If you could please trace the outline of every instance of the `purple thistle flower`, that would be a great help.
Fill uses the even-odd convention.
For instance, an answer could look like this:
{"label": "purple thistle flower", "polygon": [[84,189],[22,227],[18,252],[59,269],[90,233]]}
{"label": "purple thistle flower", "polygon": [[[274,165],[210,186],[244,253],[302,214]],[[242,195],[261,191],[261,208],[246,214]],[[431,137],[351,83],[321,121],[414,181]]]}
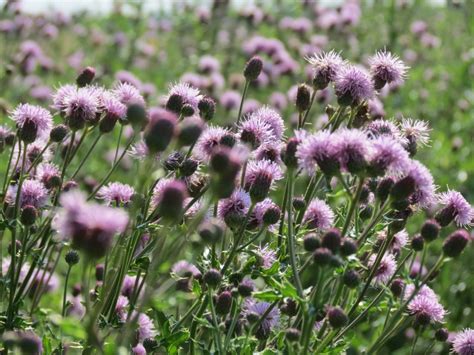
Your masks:
{"label": "purple thistle flower", "polygon": [[409,167],[410,161],[407,151],[395,140],[391,138],[381,136],[371,141],[371,149],[369,161],[369,169],[372,174],[377,175],[383,175],[387,172],[394,174],[398,174],[404,171]]}
{"label": "purple thistle flower", "polygon": [[140,313],[138,317],[138,338],[140,342],[143,342],[144,340],[149,338],[153,336],[156,332],[152,319],[145,314],[144,313]]}
{"label": "purple thistle flower", "polygon": [[470,225],[474,217],[474,210],[466,199],[459,192],[452,190],[448,190],[447,192],[439,194],[438,199],[440,204],[444,206],[443,210],[450,214],[449,218],[454,218],[457,225],[461,227],[466,225]]}
{"label": "purple thistle flower", "polygon": [[401,131],[408,141],[412,140],[418,144],[423,146],[428,145],[430,139],[429,135],[431,130],[429,127],[427,122],[420,120],[416,120],[409,118],[404,118],[400,125]]}
{"label": "purple thistle flower", "polygon": [[209,55],[205,55],[200,58],[198,65],[199,70],[202,72],[208,73],[219,72],[220,68],[220,62],[214,57]]}
{"label": "purple thistle flower", "polygon": [[84,87],[78,89],[65,98],[65,106],[63,110],[69,125],[73,129],[80,129],[87,123],[95,123],[97,120],[97,115],[99,112],[100,104],[99,99],[101,92],[97,87]]}
{"label": "purple thistle flower", "polygon": [[221,96],[219,101],[221,106],[225,109],[229,111],[238,107],[239,104],[241,99],[241,94],[236,91],[225,91]]}
{"label": "purple thistle flower", "polygon": [[19,104],[11,114],[11,118],[15,121],[17,127],[21,129],[25,128],[31,124],[33,125],[37,133],[38,137],[43,138],[48,137],[50,131],[53,123],[51,115],[49,111],[41,107],[33,105],[27,104]]}
{"label": "purple thistle flower", "polygon": [[410,203],[419,205],[422,208],[426,208],[432,205],[435,200],[435,194],[436,188],[434,184],[434,180],[430,172],[424,165],[419,162],[415,160],[411,160],[407,169],[403,176],[410,176],[414,180],[415,184],[415,192],[411,195],[410,199]]}
{"label": "purple thistle flower", "polygon": [[408,310],[409,314],[414,315],[420,320],[423,319],[422,322],[439,322],[443,322],[446,312],[443,306],[438,302],[437,298],[429,297],[422,295],[417,294],[413,299],[408,305]]}
{"label": "purple thistle flower", "polygon": [[[279,324],[280,317],[280,313],[278,307],[274,307],[262,321],[260,327],[264,337],[268,336],[272,329]],[[256,314],[259,318],[263,316],[271,305],[267,302],[258,302],[252,299],[246,299],[244,306],[244,315],[247,315],[251,313]]]}
{"label": "purple thistle flower", "polygon": [[194,111],[198,113],[198,103],[203,98],[198,89],[188,84],[189,83],[180,82],[170,87],[168,95],[168,98],[173,95],[180,95],[183,104],[187,104],[193,107]]}
{"label": "purple thistle flower", "polygon": [[75,317],[79,319],[82,319],[85,314],[86,310],[84,305],[82,304],[82,300],[80,296],[76,296],[69,299],[70,306],[67,309],[66,314],[69,316]]}
{"label": "purple thistle flower", "polygon": [[72,85],[68,84],[62,86],[58,89],[57,90],[53,96],[53,103],[52,107],[56,109],[58,111],[62,113],[66,110],[66,103],[68,98],[76,94],[78,89],[76,85]]}
{"label": "purple thistle flower", "polygon": [[128,298],[132,297],[132,295],[136,281],[136,276],[127,275],[126,274],[122,283],[121,290],[121,294],[126,297]]}
{"label": "purple thistle flower", "polygon": [[381,119],[370,122],[365,128],[365,130],[370,140],[371,139],[375,139],[381,137],[387,137],[397,141],[403,145],[407,143],[407,138],[403,137],[402,133],[397,125],[390,121]]}
{"label": "purple thistle flower", "polygon": [[325,230],[333,226],[334,218],[334,213],[330,207],[324,201],[317,199],[313,199],[309,204],[303,218],[303,222],[307,224],[309,228],[314,229],[318,229]]}
{"label": "purple thistle flower", "polygon": [[272,140],[280,140],[282,137],[285,128],[283,120],[281,116],[278,112],[271,108],[267,106],[263,106],[251,114],[250,119],[254,118],[258,118],[269,126],[272,134]]}
{"label": "purple thistle flower", "polygon": [[277,259],[277,256],[274,250],[273,250],[267,245],[263,246],[265,247],[260,247],[256,250],[256,254],[259,260],[261,266],[265,269],[270,269],[273,265]]}
{"label": "purple thistle flower", "polygon": [[132,351],[133,355],[146,355],[147,353],[147,352],[144,346],[140,343],[137,344],[137,345],[132,348]]}
{"label": "purple thistle flower", "polygon": [[247,213],[250,206],[251,200],[249,194],[244,190],[240,188],[234,190],[231,196],[228,198],[220,200],[218,206],[218,216],[226,221],[227,224],[233,222],[234,218],[239,219],[243,219]]}
{"label": "purple thistle flower", "polygon": [[[143,140],[139,141],[133,145],[131,147],[127,153],[133,158],[137,160],[142,161],[148,156],[150,152],[147,145],[146,144]],[[157,160],[159,158],[159,154],[157,154],[156,156]]]}
{"label": "purple thistle flower", "polygon": [[367,73],[361,69],[354,66],[349,66],[340,72],[335,81],[335,92],[338,98],[338,102],[342,105],[356,105],[363,101],[371,98],[374,93],[374,87]]}
{"label": "purple thistle flower", "polygon": [[128,216],[126,212],[120,209],[103,206],[93,203],[88,203],[85,196],[81,191],[73,190],[62,195],[60,199],[61,208],[53,221],[53,226],[63,238],[71,238],[74,246],[79,249],[83,249],[87,253],[93,256],[99,257],[104,255],[112,243],[112,239],[115,234],[124,232],[128,224]]}
{"label": "purple thistle flower", "polygon": [[245,185],[250,187],[252,185],[263,176],[271,183],[269,185],[270,189],[273,185],[273,182],[283,179],[283,175],[280,167],[277,163],[267,160],[263,160],[255,161],[253,160],[248,162],[247,168],[245,176]]}
{"label": "purple thistle flower", "polygon": [[239,136],[241,141],[249,145],[254,149],[258,148],[262,144],[263,144],[272,140],[272,129],[270,125],[266,122],[262,120],[259,116],[250,115],[250,117],[245,120],[240,124],[239,131]]}
{"label": "purple thistle flower", "polygon": [[[21,189],[20,198],[20,207],[32,206],[38,209],[45,205],[48,197],[48,191],[40,181],[34,180],[25,180],[22,185]],[[18,186],[14,185],[9,187],[5,200],[9,205],[14,205],[16,201],[16,197]]]}
{"label": "purple thistle flower", "polygon": [[125,205],[131,202],[131,200],[135,192],[134,188],[129,185],[116,182],[111,182],[101,188],[97,193],[97,197],[104,200],[110,206],[114,201],[118,205]]}
{"label": "purple thistle flower", "polygon": [[60,171],[58,167],[54,164],[50,163],[42,163],[37,167],[35,176],[37,180],[41,182],[45,187],[50,188],[57,183],[54,181],[60,178]]}
{"label": "purple thistle flower", "polygon": [[115,77],[118,81],[122,83],[126,83],[132,85],[137,88],[137,89],[141,87],[142,84],[140,80],[132,73],[128,71],[122,70],[117,72],[116,71]]}
{"label": "purple thistle flower", "polygon": [[105,113],[113,118],[122,120],[126,117],[127,109],[126,105],[119,101],[119,99],[110,92],[104,92],[100,98],[100,103]]}
{"label": "purple thistle flower", "polygon": [[203,132],[199,138],[196,143],[196,147],[193,152],[196,158],[204,161],[210,159],[211,155],[215,148],[219,145],[221,138],[231,133],[230,131],[224,128],[216,126],[210,126]]}
{"label": "purple thistle flower", "polygon": [[266,142],[258,147],[253,153],[255,160],[267,160],[272,161],[278,164],[282,163],[281,162],[281,149],[283,148],[283,144],[280,142]]}
{"label": "purple thistle flower", "polygon": [[187,193],[186,185],[183,181],[170,178],[171,179],[161,179],[156,185],[153,191],[151,202],[151,208],[156,208],[161,204],[162,200],[165,190],[172,188],[176,188],[182,191],[183,195],[186,195]]}
{"label": "purple thistle flower", "polygon": [[335,132],[335,147],[336,155],[343,169],[352,173],[356,173],[365,168],[368,156],[371,148],[364,132],[356,129],[343,129]]}
{"label": "purple thistle flower", "polygon": [[190,277],[199,278],[201,277],[201,273],[198,268],[194,265],[184,260],[181,260],[177,262],[172,266],[171,271],[173,273],[179,277]]}
{"label": "purple thistle flower", "polygon": [[323,172],[334,173],[334,171],[339,169],[339,165],[337,162],[337,148],[335,136],[328,131],[320,131],[315,134],[303,138],[301,143],[298,146],[296,154],[300,167],[306,170],[311,175],[316,171],[316,163]]}
{"label": "purple thistle flower", "polygon": [[[392,254],[388,254],[383,256],[381,260],[375,273],[374,280],[375,284],[386,284],[390,279],[396,271],[397,264],[395,259]],[[376,261],[377,255],[373,254],[369,259],[368,264],[369,267],[372,267]]]}
{"label": "purple thistle flower", "polygon": [[385,84],[395,82],[393,83],[399,84],[403,83],[408,68],[404,64],[399,58],[398,56],[393,55],[389,52],[384,50],[376,53],[373,57],[369,58],[370,70],[374,83],[375,89],[380,90]]}
{"label": "purple thistle flower", "polygon": [[[436,301],[438,300],[438,296],[436,294],[429,286],[425,285],[423,285],[418,291],[418,292],[416,296],[421,296],[425,297],[430,298]],[[413,284],[407,284],[405,288],[405,292],[403,296],[404,300],[408,300],[411,296],[415,290],[415,285]]]}
{"label": "purple thistle flower", "polygon": [[279,210],[279,206],[269,198],[267,198],[262,201],[256,204],[253,211],[253,217],[257,223],[260,227],[264,225],[264,216],[266,212],[270,209],[272,209]]}
{"label": "purple thistle flower", "polygon": [[463,355],[474,355],[474,329],[467,328],[462,331],[457,333],[454,337],[452,344],[453,350],[456,354]]}
{"label": "purple thistle flower", "polygon": [[112,94],[116,96],[119,101],[123,104],[127,106],[134,104],[140,105],[141,106],[145,106],[145,100],[136,87],[127,83],[120,83],[112,90]]}
{"label": "purple thistle flower", "polygon": [[327,86],[329,82],[335,81],[340,71],[344,68],[346,64],[339,54],[332,50],[329,52],[323,52],[319,53],[307,58],[306,59],[313,68],[314,72],[314,83],[318,89],[323,89]]}

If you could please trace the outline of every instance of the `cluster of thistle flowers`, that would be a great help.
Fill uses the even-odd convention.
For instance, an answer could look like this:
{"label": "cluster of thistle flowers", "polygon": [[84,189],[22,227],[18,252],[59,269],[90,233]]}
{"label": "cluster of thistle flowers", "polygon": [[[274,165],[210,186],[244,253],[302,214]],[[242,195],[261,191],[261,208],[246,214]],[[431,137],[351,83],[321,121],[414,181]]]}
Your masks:
{"label": "cluster of thistle flowers", "polygon": [[[314,70],[312,85],[300,85],[294,103],[299,116],[297,131],[290,133],[278,112],[266,106],[242,117],[242,105],[250,82],[257,80],[264,66],[260,57],[251,58],[244,69],[245,87],[235,125],[223,128],[210,123],[215,113],[215,102],[183,82],[171,87],[162,107],[146,108],[146,102],[133,85],[122,83],[109,90],[92,84],[95,70],[87,67],[77,79],[77,85],[62,85],[53,96],[53,107],[65,122],[55,127],[49,110],[23,103],[11,113],[17,131],[1,128],[1,149],[11,149],[3,186],[3,217],[11,238],[9,257],[2,260],[2,276],[10,280],[6,291],[6,329],[14,330],[26,294],[30,294],[32,315],[50,286],[62,251],[72,247],[65,257],[69,272],[83,254],[83,284],[75,285],[67,303],[68,275],[65,279],[62,314],[82,319],[88,335],[86,346],[101,346],[110,340],[110,334],[95,326],[98,320],[125,330],[116,338],[119,345],[133,346],[133,353],[142,354],[167,345],[167,334],[158,334],[149,309],[150,301],[165,292],[155,285],[168,277],[159,271],[159,265],[181,258],[189,237],[198,236],[203,253],[192,263],[183,259],[172,266],[171,273],[177,281],[177,289],[195,295],[195,301],[172,325],[173,333],[189,326],[189,351],[207,341],[220,353],[232,347],[243,350],[256,345],[293,349],[321,351],[335,344],[385,297],[391,297],[399,309],[387,318],[387,326],[371,350],[383,345],[396,331],[412,321],[420,333],[433,324],[440,339],[447,334],[441,327],[446,311],[428,284],[446,259],[460,255],[470,239],[465,228],[454,231],[443,241],[443,254],[428,271],[425,243],[433,242],[452,222],[461,228],[470,225],[474,211],[458,192],[437,193],[432,176],[421,163],[413,159],[418,147],[427,144],[429,130],[424,122],[407,119],[399,123],[382,120],[369,121],[366,102],[387,84],[403,82],[407,67],[389,52],[379,52],[370,59],[370,70],[349,64],[333,51],[308,58]],[[75,180],[99,141],[119,123],[121,129],[132,127],[126,146],[114,156],[112,168],[87,196]],[[332,85],[339,104],[322,130],[311,133],[311,109],[317,92]],[[109,179],[127,153],[139,161],[141,172],[135,187]],[[410,215],[425,209],[435,216],[424,223],[419,234],[410,239],[404,229]],[[464,355],[473,339],[469,329],[454,339],[454,349]],[[379,296],[363,309],[359,307],[370,287],[380,290]],[[308,175],[310,179],[304,197],[296,197],[294,191]],[[333,192],[340,190],[347,198],[347,207],[337,207]],[[14,347],[31,333],[7,333]],[[283,202],[272,198],[280,180],[285,182]],[[278,342],[282,321],[292,325],[286,332],[287,343]],[[413,280],[402,280],[407,260],[412,262]],[[96,286],[90,291],[89,268],[96,266]],[[95,137],[79,161],[77,153],[95,133]],[[303,283],[308,271],[319,276]],[[39,256],[28,260],[31,251],[40,250]],[[330,284],[337,291],[334,297],[327,293]],[[158,178],[148,173],[157,169]],[[385,294],[389,285],[393,295]],[[90,201],[97,197],[103,204]]]}

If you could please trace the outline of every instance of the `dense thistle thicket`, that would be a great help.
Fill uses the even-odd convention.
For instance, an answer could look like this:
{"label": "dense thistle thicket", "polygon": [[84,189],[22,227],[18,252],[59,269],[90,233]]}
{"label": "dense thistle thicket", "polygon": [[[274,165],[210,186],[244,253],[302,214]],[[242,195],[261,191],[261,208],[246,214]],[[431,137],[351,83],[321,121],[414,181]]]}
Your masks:
{"label": "dense thistle thicket", "polygon": [[[368,66],[346,62],[336,50],[307,56],[306,61],[312,66],[311,83],[298,85],[292,102],[297,118],[291,123],[272,106],[252,107],[247,100],[257,88],[253,84],[265,74],[265,59],[253,55],[242,70],[242,93],[230,92],[217,103],[187,82],[172,83],[160,106],[151,107],[136,85],[123,81],[106,88],[95,82],[95,68],[85,67],[73,83],[57,87],[50,108],[23,103],[8,114],[13,123],[0,126],[0,146],[8,164],[2,167],[1,257],[2,337],[5,349],[34,353],[83,349],[90,351],[148,353],[252,353],[258,351],[298,353],[343,352],[368,323],[374,327],[362,352],[377,353],[403,330],[414,330],[413,343],[403,346],[417,351],[418,339],[427,338],[430,349],[438,341],[459,354],[473,354],[474,335],[471,329],[462,330],[450,339],[443,323],[449,308],[431,288],[444,264],[455,260],[469,244],[474,210],[459,192],[436,186],[430,172],[416,156],[430,142],[428,123],[410,118],[384,120],[372,106],[386,86],[402,86],[409,69],[398,57],[383,49],[369,58]],[[100,175],[90,169],[98,143],[117,131],[119,139],[111,149],[110,166],[104,166]],[[319,95],[334,92],[335,100],[326,106],[327,120],[316,124],[311,113]],[[216,106],[227,106],[234,109],[234,121],[225,127],[214,123]],[[116,173],[130,157],[134,162],[135,184],[124,184]],[[416,215],[422,222],[418,232],[410,236],[404,226]],[[60,294],[61,304],[45,306],[50,294]],[[41,339],[50,333],[57,333],[44,350]],[[202,62],[212,69],[219,64],[208,58]]]}

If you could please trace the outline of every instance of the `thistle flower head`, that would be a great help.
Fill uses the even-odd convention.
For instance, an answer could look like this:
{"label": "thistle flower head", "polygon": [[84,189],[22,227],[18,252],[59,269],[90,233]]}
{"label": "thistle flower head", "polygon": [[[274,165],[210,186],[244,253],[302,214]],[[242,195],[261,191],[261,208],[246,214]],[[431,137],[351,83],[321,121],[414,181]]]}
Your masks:
{"label": "thistle flower head", "polygon": [[310,229],[316,229],[325,230],[333,226],[334,218],[334,213],[327,203],[321,200],[317,199],[313,199],[309,204],[302,220],[307,224]]}
{"label": "thistle flower head", "polygon": [[390,121],[381,119],[377,119],[369,123],[365,128],[365,130],[370,140],[371,139],[375,139],[381,137],[386,137],[396,141],[403,145],[407,143],[407,139],[405,138],[397,125]]}
{"label": "thistle flower head", "polygon": [[467,328],[462,331],[457,333],[454,337],[452,344],[453,350],[456,354],[461,355],[470,355],[474,354],[474,329]]}
{"label": "thistle flower head", "polygon": [[269,187],[273,186],[274,182],[282,179],[283,175],[280,167],[277,163],[267,160],[260,160],[258,161],[252,160],[248,162],[245,178],[245,185],[250,187],[255,183],[261,181],[263,178],[269,182]]}
{"label": "thistle flower head", "polygon": [[406,137],[409,141],[412,140],[418,144],[423,146],[428,144],[430,140],[430,136],[429,135],[431,130],[428,125],[426,121],[419,120],[415,120],[410,118],[404,118],[401,123],[400,126],[402,134]]}
{"label": "thistle flower head", "polygon": [[314,134],[303,138],[300,144],[298,144],[296,155],[300,167],[307,171],[307,173],[312,175],[315,172],[317,164],[324,173],[328,172],[333,173],[340,168],[337,162],[337,146],[335,136],[328,131],[321,131]]}
{"label": "thistle flower head", "polygon": [[258,247],[256,251],[256,255],[258,259],[260,264],[264,269],[268,269],[271,268],[277,259],[277,256],[275,251],[271,249],[268,245],[266,245],[262,247]]}
{"label": "thistle flower head", "polygon": [[230,133],[230,131],[224,128],[216,126],[210,126],[204,131],[196,142],[196,146],[193,152],[196,158],[201,160],[206,161],[211,157],[212,153],[216,147],[220,144],[222,138]]}
{"label": "thistle flower head", "polygon": [[350,66],[340,72],[337,77],[335,83],[335,90],[339,103],[343,105],[354,105],[371,98],[374,93],[374,88],[371,80],[367,73],[358,67]]}
{"label": "thistle flower head", "polygon": [[280,209],[278,205],[269,198],[267,198],[262,201],[256,204],[255,207],[253,211],[253,217],[258,225],[260,227],[268,223],[265,223],[264,218],[265,214],[270,210],[272,209],[277,212],[281,210]]}
{"label": "thistle flower head", "polygon": [[[374,280],[375,284],[386,284],[394,274],[397,266],[395,258],[392,254],[385,254],[379,264],[375,273]],[[375,263],[377,255],[373,255],[369,258],[368,265],[371,268]]]}
{"label": "thistle flower head", "polygon": [[168,94],[168,98],[173,95],[176,95],[182,98],[182,105],[188,104],[193,108],[195,112],[198,112],[198,105],[203,96],[200,93],[199,89],[195,88],[187,83],[181,82],[171,86]]}
{"label": "thistle flower head", "polygon": [[239,188],[235,190],[229,198],[223,199],[219,201],[218,208],[218,216],[223,219],[227,224],[238,221],[242,223],[242,220],[246,215],[251,202],[250,195],[244,190]]}
{"label": "thistle flower head", "polygon": [[434,180],[430,172],[424,165],[419,162],[415,160],[411,160],[404,176],[409,176],[414,180],[415,184],[415,189],[414,193],[410,196],[410,202],[415,205],[417,205],[422,208],[426,208],[432,205],[435,200],[435,195],[436,187],[434,184]]}
{"label": "thistle flower head", "polygon": [[332,50],[329,52],[322,52],[318,54],[317,53],[310,57],[306,58],[306,59],[313,68],[314,74],[314,82],[315,86],[319,89],[323,89],[327,86],[329,82],[335,81],[337,76],[344,67],[346,65],[345,61],[341,58],[340,54]]}
{"label": "thistle flower head", "polygon": [[448,190],[447,192],[439,194],[438,199],[439,203],[444,206],[443,210],[450,214],[450,219],[454,218],[457,225],[461,227],[466,225],[470,225],[474,217],[474,210],[466,199],[459,192],[452,190]]}
{"label": "thistle flower head", "polygon": [[120,101],[116,96],[109,92],[104,92],[100,98],[100,104],[106,114],[117,119],[125,119],[127,111],[127,106]]}
{"label": "thistle flower head", "polygon": [[408,67],[406,67],[399,57],[394,55],[387,51],[383,50],[378,52],[373,56],[369,60],[370,70],[374,83],[376,89],[381,89],[385,84],[393,82],[397,84],[401,84],[404,81]]}
{"label": "thistle flower head", "polygon": [[53,121],[52,122],[52,117],[49,111],[41,107],[33,105],[27,104],[19,104],[11,114],[11,118],[15,121],[16,125],[20,130],[20,134],[23,129],[25,135],[30,133],[25,131],[32,131],[34,137],[27,142],[29,143],[33,142],[37,137],[44,138],[49,137],[49,133],[51,129]]}
{"label": "thistle flower head", "polygon": [[371,147],[363,131],[355,129],[343,129],[336,132],[335,137],[335,147],[336,155],[340,163],[340,165],[343,169],[352,173],[356,173],[359,172],[365,168]]}
{"label": "thistle flower head", "polygon": [[275,142],[267,142],[261,145],[253,152],[253,156],[254,156],[256,160],[268,160],[274,162],[278,164],[281,163],[281,155],[280,155],[282,147],[282,143],[274,141]]}
{"label": "thistle flower head", "polygon": [[97,114],[99,113],[100,105],[100,91],[95,87],[91,87],[87,86],[87,87],[80,88],[73,92],[65,98],[65,107],[63,111],[69,125],[71,129],[81,129],[87,123],[93,123],[97,121]]}
{"label": "thistle flower head", "polygon": [[374,175],[383,175],[387,172],[393,174],[398,174],[406,170],[409,166],[410,160],[407,152],[395,139],[381,136],[371,141],[371,148],[369,162],[369,171]]}
{"label": "thistle flower head", "polygon": [[97,193],[97,197],[104,200],[108,206],[114,203],[118,205],[125,205],[131,202],[131,200],[135,192],[134,188],[129,185],[116,182],[111,182],[101,188]]}
{"label": "thistle flower head", "polygon": [[[263,320],[260,325],[260,329],[263,334],[260,334],[264,337],[268,336],[272,329],[279,324],[280,314],[278,307],[274,307]],[[259,302],[253,299],[246,299],[244,306],[244,315],[251,313],[255,314],[260,318],[265,314],[271,305],[266,302]]]}
{"label": "thistle flower head", "polygon": [[250,118],[255,118],[259,119],[268,125],[272,134],[272,140],[277,140],[277,141],[281,139],[285,128],[283,120],[281,116],[278,112],[271,108],[267,106],[263,106],[251,114]]}
{"label": "thistle flower head", "polygon": [[42,163],[37,166],[36,172],[36,179],[42,183],[45,187],[50,188],[54,187],[60,183],[60,170],[55,164],[51,163]]}
{"label": "thistle flower head", "polygon": [[273,135],[271,126],[259,116],[255,116],[252,114],[245,120],[240,124],[239,131],[239,136],[241,141],[249,145],[254,149],[258,148],[263,143],[271,141]]}
{"label": "thistle flower head", "polygon": [[[46,204],[48,196],[48,192],[44,185],[40,181],[28,179],[24,181],[21,187],[21,191],[19,199],[20,207],[32,206],[38,209],[42,207]],[[5,200],[9,205],[14,205],[16,201],[16,197],[18,186],[14,185],[9,188],[6,195]]]}
{"label": "thistle flower head", "polygon": [[76,94],[78,89],[76,85],[72,85],[68,84],[64,85],[57,89],[57,90],[53,96],[53,103],[52,107],[58,111],[63,113],[66,109],[66,103],[69,97],[70,97]]}
{"label": "thistle flower head", "polygon": [[439,302],[436,298],[424,296],[419,294],[413,298],[408,305],[408,312],[412,315],[417,316],[417,321],[424,325],[433,322],[443,323],[446,312],[443,306]]}
{"label": "thistle flower head", "polygon": [[140,313],[137,320],[138,330],[138,340],[141,342],[153,336],[156,332],[156,330],[152,320],[150,317],[143,313]]}
{"label": "thistle flower head", "polygon": [[177,262],[172,266],[171,271],[174,274],[179,277],[190,277],[199,278],[201,277],[201,273],[198,268],[194,265],[184,260],[182,260]]}
{"label": "thistle flower head", "polygon": [[140,105],[141,106],[145,106],[145,100],[136,87],[130,84],[126,83],[120,83],[112,90],[112,94],[123,104],[127,106],[134,104]]}

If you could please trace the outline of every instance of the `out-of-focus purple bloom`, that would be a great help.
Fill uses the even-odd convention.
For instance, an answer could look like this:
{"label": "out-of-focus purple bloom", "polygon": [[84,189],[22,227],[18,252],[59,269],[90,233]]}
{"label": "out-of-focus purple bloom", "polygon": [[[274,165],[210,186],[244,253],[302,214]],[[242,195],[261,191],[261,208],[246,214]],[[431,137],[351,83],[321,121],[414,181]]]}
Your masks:
{"label": "out-of-focus purple bloom", "polygon": [[97,193],[97,197],[104,200],[108,205],[115,203],[118,205],[124,204],[125,205],[131,202],[131,200],[135,192],[134,188],[129,185],[116,182],[111,182],[101,188]]}
{"label": "out-of-focus purple bloom", "polygon": [[227,110],[231,110],[237,108],[241,100],[241,94],[236,91],[225,91],[221,96],[219,101],[221,106],[225,108]]}
{"label": "out-of-focus purple bloom", "polygon": [[200,58],[199,62],[198,67],[201,72],[207,73],[218,72],[220,69],[220,64],[218,60],[214,57],[209,55],[205,55]]}
{"label": "out-of-focus purple bloom", "polygon": [[132,73],[124,70],[123,70],[116,72],[115,77],[120,83],[126,83],[132,85],[138,89],[140,89],[142,84],[140,80]]}
{"label": "out-of-focus purple bloom", "polygon": [[[48,196],[48,191],[40,181],[28,179],[24,181],[21,188],[20,199],[20,207],[31,206],[38,208],[43,207],[46,203]],[[12,185],[8,190],[6,195],[5,200],[9,205],[14,205],[16,201],[17,188],[18,189],[17,185]]]}
{"label": "out-of-focus purple bloom", "polygon": [[[396,271],[397,264],[395,259],[392,254],[385,254],[382,258],[375,272],[374,279],[375,284],[386,284],[390,279]],[[375,263],[377,257],[378,256],[374,254],[369,258],[368,265],[371,269]]]}
{"label": "out-of-focus purple bloom", "polygon": [[120,322],[125,322],[127,318],[129,302],[128,298],[120,294],[117,300],[115,308],[115,312]]}
{"label": "out-of-focus purple bloom", "polygon": [[152,319],[145,314],[144,313],[140,313],[138,317],[138,338],[140,342],[143,342],[144,340],[149,338],[153,336],[156,332]]}
{"label": "out-of-focus purple bloom", "polygon": [[33,105],[27,104],[19,104],[12,113],[11,117],[15,122],[18,128],[22,128],[26,125],[33,124],[36,130],[39,137],[47,137],[51,129],[52,125],[52,117],[49,111],[41,107]]}
{"label": "out-of-focus purple bloom", "polygon": [[133,346],[132,351],[133,355],[146,355],[147,353],[147,352],[144,346],[140,343],[139,343],[134,347]]}
{"label": "out-of-focus purple bloom", "polygon": [[178,188],[186,198],[187,193],[186,185],[183,181],[170,178],[168,179],[161,179],[156,185],[153,192],[150,204],[152,208],[157,208],[162,201],[163,196],[165,191],[170,188]]}
{"label": "out-of-focus purple bloom", "polygon": [[259,106],[260,108],[261,106],[260,102],[254,99],[246,99],[243,104],[242,113],[244,115],[249,115],[258,110]]}
{"label": "out-of-focus purple bloom", "polygon": [[121,103],[127,106],[134,104],[145,106],[145,100],[136,87],[130,84],[126,83],[119,83],[112,91],[113,95],[115,95]]}
{"label": "out-of-focus purple bloom", "polygon": [[171,271],[173,273],[179,277],[190,277],[199,278],[201,277],[201,273],[198,268],[194,265],[184,260],[182,260],[177,262],[172,266]]}
{"label": "out-of-focus purple bloom", "polygon": [[286,96],[286,95],[280,92],[274,92],[270,97],[269,102],[270,100],[270,105],[277,109],[278,110],[283,110],[287,107],[288,103]]}
{"label": "out-of-focus purple bloom", "polygon": [[303,218],[303,222],[307,224],[310,229],[316,229],[325,230],[333,226],[334,218],[334,213],[327,203],[321,200],[317,199],[313,199],[309,204]]}
{"label": "out-of-focus purple bloom", "polygon": [[452,341],[453,350],[456,354],[461,355],[470,355],[474,354],[474,329],[467,328],[462,331],[457,333]]}

